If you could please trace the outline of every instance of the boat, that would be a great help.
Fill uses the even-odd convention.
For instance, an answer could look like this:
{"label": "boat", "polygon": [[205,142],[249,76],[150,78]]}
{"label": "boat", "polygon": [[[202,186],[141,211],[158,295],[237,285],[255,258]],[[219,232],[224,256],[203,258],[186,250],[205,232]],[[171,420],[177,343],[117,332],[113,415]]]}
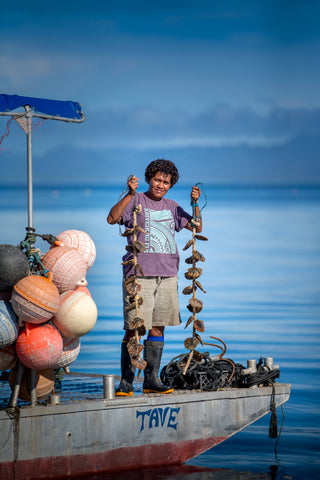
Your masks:
{"label": "boat", "polygon": [[[152,394],[142,394],[140,378],[135,379],[135,394],[130,397],[114,397],[114,382],[120,379],[113,375],[103,375],[66,371],[63,375],[60,391],[56,388],[46,400],[38,402],[33,376],[30,391],[30,403],[18,401],[23,370],[20,364],[12,393],[1,390],[9,387],[7,382],[0,382],[0,476],[8,480],[55,479],[154,467],[162,467],[182,464],[221,443],[270,412],[274,414],[276,408],[289,400],[291,384],[274,382],[279,375],[279,369],[268,358],[263,367],[271,373],[271,377],[242,385],[226,386],[213,390],[200,387],[183,389],[176,388],[170,395]],[[0,95],[0,114],[17,118],[27,135],[28,169],[28,219],[27,236],[32,242],[35,234],[32,212],[32,175],[31,130],[32,116],[54,120],[82,122],[85,118],[78,103],[70,102],[61,102],[25,97]],[[246,374],[256,376],[256,371],[249,360]],[[24,107],[25,112],[14,113],[18,107]],[[7,403],[1,402],[5,398]]]}
{"label": "boat", "polygon": [[[0,477],[10,480],[16,480],[61,478],[150,467],[177,465],[182,464],[226,440],[270,412],[271,399],[274,398],[276,408],[286,402],[290,395],[290,384],[276,383],[272,386],[249,388],[227,388],[218,391],[186,390],[176,390],[170,395],[136,393],[131,397],[112,397],[114,377],[74,373],[74,378],[79,384],[67,400],[60,393],[61,403],[55,404],[57,394],[47,404],[0,409],[1,446],[0,451]],[[86,393],[81,392],[81,386],[92,386]],[[92,389],[93,381],[101,388]]]}

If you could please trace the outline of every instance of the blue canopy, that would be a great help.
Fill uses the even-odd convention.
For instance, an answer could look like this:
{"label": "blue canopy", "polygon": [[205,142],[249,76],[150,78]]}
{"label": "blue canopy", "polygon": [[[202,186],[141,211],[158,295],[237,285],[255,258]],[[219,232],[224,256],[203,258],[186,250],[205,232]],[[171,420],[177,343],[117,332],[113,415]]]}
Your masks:
{"label": "blue canopy", "polygon": [[80,104],[78,102],[68,101],[63,101],[43,99],[38,98],[13,95],[0,94],[0,112],[9,112],[25,105],[29,105],[35,112],[54,116],[58,116],[66,118],[75,119],[73,118],[81,119],[82,117]]}

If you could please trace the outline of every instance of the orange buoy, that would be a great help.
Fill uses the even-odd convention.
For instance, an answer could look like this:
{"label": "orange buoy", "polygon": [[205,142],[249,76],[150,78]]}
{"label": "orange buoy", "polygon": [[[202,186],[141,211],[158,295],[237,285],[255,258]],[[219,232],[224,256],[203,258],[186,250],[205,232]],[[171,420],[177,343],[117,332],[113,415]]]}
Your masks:
{"label": "orange buoy", "polygon": [[60,304],[60,297],[58,289],[52,281],[52,275],[50,272],[48,278],[38,275],[31,275],[20,280],[14,287],[12,295],[12,308],[18,316],[20,321],[36,324],[44,323],[51,319],[58,309]]}
{"label": "orange buoy", "polygon": [[[37,396],[37,400],[42,400],[46,398],[52,391],[54,387],[55,375],[53,369],[45,369],[36,372],[37,376],[36,390]],[[24,373],[21,384],[19,394],[20,399],[26,402],[30,401],[30,395],[28,386],[30,383],[30,377],[31,373],[30,370]],[[15,382],[17,373],[17,368],[15,367],[10,371],[9,378],[9,383],[12,390],[14,389]]]}
{"label": "orange buoy", "polygon": [[46,269],[50,270],[53,276],[53,281],[57,287],[60,293],[74,289],[85,277],[87,270],[85,262],[80,252],[79,253],[76,249],[60,246],[50,249],[42,258],[42,262]]}
{"label": "orange buoy", "polygon": [[3,371],[8,370],[12,368],[16,365],[17,361],[17,359],[16,350],[14,345],[8,345],[8,346],[1,348],[0,349],[0,371]]}
{"label": "orange buoy", "polygon": [[55,369],[60,368],[65,368],[75,361],[79,354],[80,350],[81,343],[79,338],[72,338],[74,339],[67,338],[63,336],[63,350],[61,355],[57,362],[55,363],[54,367]]}
{"label": "orange buoy", "polygon": [[25,328],[20,333],[16,342],[16,352],[21,362],[28,368],[36,370],[41,370],[54,367],[53,366],[60,357],[63,349],[63,343],[62,338],[58,330],[52,325],[48,323],[37,325],[26,323]]}
{"label": "orange buoy", "polygon": [[63,335],[69,338],[77,338],[86,334],[94,327],[97,319],[97,307],[92,297],[83,292],[75,290],[73,291],[66,292],[60,295],[60,306],[58,311],[51,320]]}
{"label": "orange buoy", "polygon": [[93,241],[89,235],[85,232],[78,230],[67,230],[57,235],[60,247],[61,246],[77,249],[80,252],[84,259],[88,270],[90,269],[94,262],[96,257],[96,250],[95,245]]}
{"label": "orange buoy", "polygon": [[0,299],[0,348],[12,344],[16,341],[19,332],[18,325],[18,319],[9,302],[6,302]]}

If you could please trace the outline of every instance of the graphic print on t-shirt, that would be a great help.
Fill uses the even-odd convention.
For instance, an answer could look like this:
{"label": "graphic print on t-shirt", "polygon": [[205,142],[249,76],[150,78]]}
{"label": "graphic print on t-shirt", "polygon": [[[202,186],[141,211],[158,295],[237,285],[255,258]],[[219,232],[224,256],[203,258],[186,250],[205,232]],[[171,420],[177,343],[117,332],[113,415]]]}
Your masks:
{"label": "graphic print on t-shirt", "polygon": [[145,207],[145,228],[147,232],[145,236],[145,241],[146,251],[150,253],[155,253],[176,254],[176,245],[174,237],[175,227],[173,216],[170,210],[155,211]]}

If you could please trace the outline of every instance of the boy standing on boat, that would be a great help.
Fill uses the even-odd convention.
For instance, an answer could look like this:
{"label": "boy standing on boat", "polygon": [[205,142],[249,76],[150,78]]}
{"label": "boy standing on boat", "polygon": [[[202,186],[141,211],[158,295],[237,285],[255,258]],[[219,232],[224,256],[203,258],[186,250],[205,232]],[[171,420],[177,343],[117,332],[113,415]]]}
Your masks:
{"label": "boy standing on boat", "polygon": [[[170,393],[174,390],[162,385],[158,376],[164,344],[164,326],[172,326],[181,324],[179,309],[177,285],[178,281],[179,255],[174,237],[175,233],[184,228],[192,231],[193,226],[189,224],[192,217],[179,206],[175,201],[165,198],[166,193],[177,183],[179,176],[178,171],[173,162],[161,158],[150,163],[145,170],[145,179],[149,186],[146,192],[136,192],[138,185],[138,178],[132,175],[128,180],[128,193],[115,205],[111,209],[107,218],[109,224],[122,223],[128,229],[133,228],[133,211],[135,206],[139,204],[143,207],[137,218],[138,224],[143,231],[139,235],[139,239],[145,244],[145,250],[139,252],[138,258],[143,274],[139,279],[143,303],[139,309],[149,336],[144,342],[144,358],[147,363],[144,373],[143,393]],[[133,384],[135,370],[127,349],[127,343],[135,335],[135,331],[129,329],[129,324],[135,315],[134,310],[125,310],[129,303],[129,294],[123,284],[124,322],[125,333],[121,348],[121,382],[116,391],[117,396],[133,396]],[[194,214],[198,219],[196,230],[200,233],[202,229],[202,224],[198,202],[200,195],[200,189],[195,185],[191,191],[191,200],[195,206]],[[123,269],[124,281],[134,274],[132,264],[126,262],[132,258],[132,254],[129,250],[123,258]],[[128,245],[132,240],[132,236],[128,236]]]}

